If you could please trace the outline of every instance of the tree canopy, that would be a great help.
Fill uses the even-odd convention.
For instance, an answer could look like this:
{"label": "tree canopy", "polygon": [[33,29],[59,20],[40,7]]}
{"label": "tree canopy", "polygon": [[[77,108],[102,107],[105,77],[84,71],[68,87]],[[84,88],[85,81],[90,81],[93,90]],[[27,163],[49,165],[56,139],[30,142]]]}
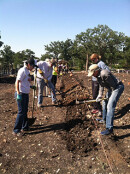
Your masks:
{"label": "tree canopy", "polygon": [[[102,59],[108,66],[112,67],[123,68],[130,68],[130,37],[126,36],[125,35],[124,33],[120,32],[114,31],[111,29],[106,25],[98,25],[98,26],[93,28],[93,29],[88,28],[85,32],[82,32],[76,35],[74,40],[68,39],[68,38],[64,41],[54,41],[47,45],[43,45],[45,46],[46,53],[42,55],[40,59],[43,60],[53,57],[57,59],[61,59],[66,61],[70,64],[71,68],[72,66],[77,68],[81,70],[85,68],[86,60],[87,57],[90,57],[91,54],[94,53],[100,54]],[[32,56],[35,57],[35,53],[32,51],[28,49],[16,53],[12,51],[10,46],[5,45],[3,49],[3,50],[0,51],[0,62],[5,65],[9,64],[15,66],[13,67],[17,67],[17,64],[22,64],[23,61]],[[91,61],[89,61],[90,65]]]}

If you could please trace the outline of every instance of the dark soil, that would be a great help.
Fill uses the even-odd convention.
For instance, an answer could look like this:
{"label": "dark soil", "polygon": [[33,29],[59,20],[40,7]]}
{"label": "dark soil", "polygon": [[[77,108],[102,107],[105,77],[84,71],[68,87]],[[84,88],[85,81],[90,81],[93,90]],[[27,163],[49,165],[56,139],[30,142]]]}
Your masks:
{"label": "dark soil", "polygon": [[[115,112],[114,129],[114,134],[107,136],[100,136],[100,131],[105,129],[105,125],[99,124],[96,120],[97,116],[91,113],[93,106],[90,104],[75,104],[75,97],[86,99],[92,99],[91,90],[91,80],[86,76],[85,72],[73,73],[73,77],[78,83],[73,81],[75,85],[72,85],[68,74],[64,87],[61,83],[60,79],[58,79],[57,87],[58,91],[60,84],[62,88],[57,94],[57,97],[60,102],[59,105],[52,105],[51,99],[44,95],[43,107],[39,109],[37,106],[37,99],[35,99],[35,108],[32,119],[32,96],[33,92],[31,90],[28,115],[30,127],[30,131],[25,132],[24,136],[20,137],[12,135],[14,125],[17,114],[17,104],[14,98],[14,91],[15,93],[14,84],[15,78],[12,77],[0,78],[0,110],[1,114],[0,127],[0,173],[13,174],[112,174],[110,173],[119,174],[126,174],[130,173],[130,150],[130,116],[130,74],[114,74],[122,80],[125,86],[125,89],[117,105]],[[75,95],[75,89],[79,89],[79,83],[80,85],[80,93]],[[75,88],[77,84],[78,88]]]}

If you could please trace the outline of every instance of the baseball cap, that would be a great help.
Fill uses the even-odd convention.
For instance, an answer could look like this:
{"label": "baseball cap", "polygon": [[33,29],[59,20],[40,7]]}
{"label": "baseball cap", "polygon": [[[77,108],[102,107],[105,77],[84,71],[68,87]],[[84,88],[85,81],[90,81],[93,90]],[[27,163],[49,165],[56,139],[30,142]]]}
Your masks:
{"label": "baseball cap", "polygon": [[35,60],[32,58],[31,58],[26,62],[28,63],[32,66],[35,66]]}
{"label": "baseball cap", "polygon": [[94,73],[94,71],[99,69],[98,65],[96,64],[92,64],[89,68],[88,73],[88,77],[91,77]]}

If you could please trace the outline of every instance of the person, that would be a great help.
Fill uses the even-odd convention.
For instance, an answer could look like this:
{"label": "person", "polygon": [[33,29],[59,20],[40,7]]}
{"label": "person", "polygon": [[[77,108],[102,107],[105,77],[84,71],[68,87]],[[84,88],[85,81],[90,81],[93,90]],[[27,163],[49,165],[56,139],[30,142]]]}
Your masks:
{"label": "person", "polygon": [[[16,100],[17,98],[18,112],[17,117],[15,123],[13,131],[13,134],[19,136],[23,134],[23,131],[29,130],[28,120],[27,115],[28,109],[29,97],[30,87],[30,83],[31,79],[29,71],[30,71],[34,68],[35,64],[35,62],[33,58],[32,58],[27,61],[26,62],[23,67],[19,69],[16,80],[15,85],[16,90],[15,94]],[[35,87],[36,86],[32,86],[33,90]]]}
{"label": "person", "polygon": [[45,86],[48,86],[50,88],[51,92],[52,104],[56,104],[56,97],[55,90],[54,86],[51,81],[52,77],[52,74],[53,68],[52,68],[55,62],[55,60],[53,59],[46,61],[41,61],[37,62],[37,67],[38,69],[37,74],[37,78],[36,78],[38,86],[38,102],[37,106],[40,107],[42,106],[43,98],[43,90]]}
{"label": "person", "polygon": [[96,77],[99,83],[99,91],[98,95],[96,99],[97,102],[100,101],[103,95],[103,93],[104,87],[108,89],[108,90],[105,97],[108,99],[106,100],[104,100],[103,103],[103,119],[106,123],[106,130],[102,131],[101,134],[103,135],[107,135],[113,132],[113,127],[114,113],[116,105],[120,97],[124,90],[124,86],[122,82],[115,77],[109,70],[105,69],[102,70],[98,65],[99,64],[92,64],[89,68],[88,73],[88,77],[92,76]]}
{"label": "person", "polygon": [[[101,56],[97,55],[99,54],[93,53],[90,57],[90,58],[93,63],[98,65],[100,69],[108,69],[106,70],[110,71],[108,66],[102,61],[100,60],[101,58]],[[92,76],[92,93],[93,99],[97,99],[96,98],[98,94],[99,88],[99,84],[96,77]],[[93,108],[92,113],[95,114],[97,113],[98,116],[101,116],[102,112],[102,107],[100,103],[101,102],[96,102],[98,103],[93,103],[94,110]]]}
{"label": "person", "polygon": [[57,80],[58,70],[56,64],[54,64],[53,67],[52,77],[51,81],[54,86],[55,89],[56,87]]}
{"label": "person", "polygon": [[[56,85],[57,81],[58,69],[56,65],[56,63],[55,63],[52,68],[53,68],[51,81],[54,86],[55,90],[56,93]],[[52,95],[48,94],[48,97],[51,98],[51,96]],[[48,60],[47,59],[47,61],[48,61]],[[55,60],[55,62],[56,62],[56,61]],[[51,91],[50,92],[51,94]]]}
{"label": "person", "polygon": [[58,75],[61,76],[63,75],[63,63],[62,65],[59,61],[58,68]]}

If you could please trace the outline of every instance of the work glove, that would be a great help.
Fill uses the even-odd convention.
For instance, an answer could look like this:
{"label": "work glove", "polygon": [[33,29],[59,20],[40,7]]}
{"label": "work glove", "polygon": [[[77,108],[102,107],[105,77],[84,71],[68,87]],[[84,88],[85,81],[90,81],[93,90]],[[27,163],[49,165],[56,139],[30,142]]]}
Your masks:
{"label": "work glove", "polygon": [[102,99],[101,95],[100,97],[99,95],[96,99],[96,102],[100,102]]}
{"label": "work glove", "polygon": [[37,71],[41,74],[43,74],[43,71],[40,69]]}
{"label": "work glove", "polygon": [[44,81],[47,85],[48,81],[47,78],[46,80],[45,78]]}
{"label": "work glove", "polygon": [[20,100],[18,101],[22,100],[22,95],[21,94],[17,94],[17,100]]}
{"label": "work glove", "polygon": [[35,85],[31,85],[33,86],[30,86],[30,88],[36,90],[36,86]]}

